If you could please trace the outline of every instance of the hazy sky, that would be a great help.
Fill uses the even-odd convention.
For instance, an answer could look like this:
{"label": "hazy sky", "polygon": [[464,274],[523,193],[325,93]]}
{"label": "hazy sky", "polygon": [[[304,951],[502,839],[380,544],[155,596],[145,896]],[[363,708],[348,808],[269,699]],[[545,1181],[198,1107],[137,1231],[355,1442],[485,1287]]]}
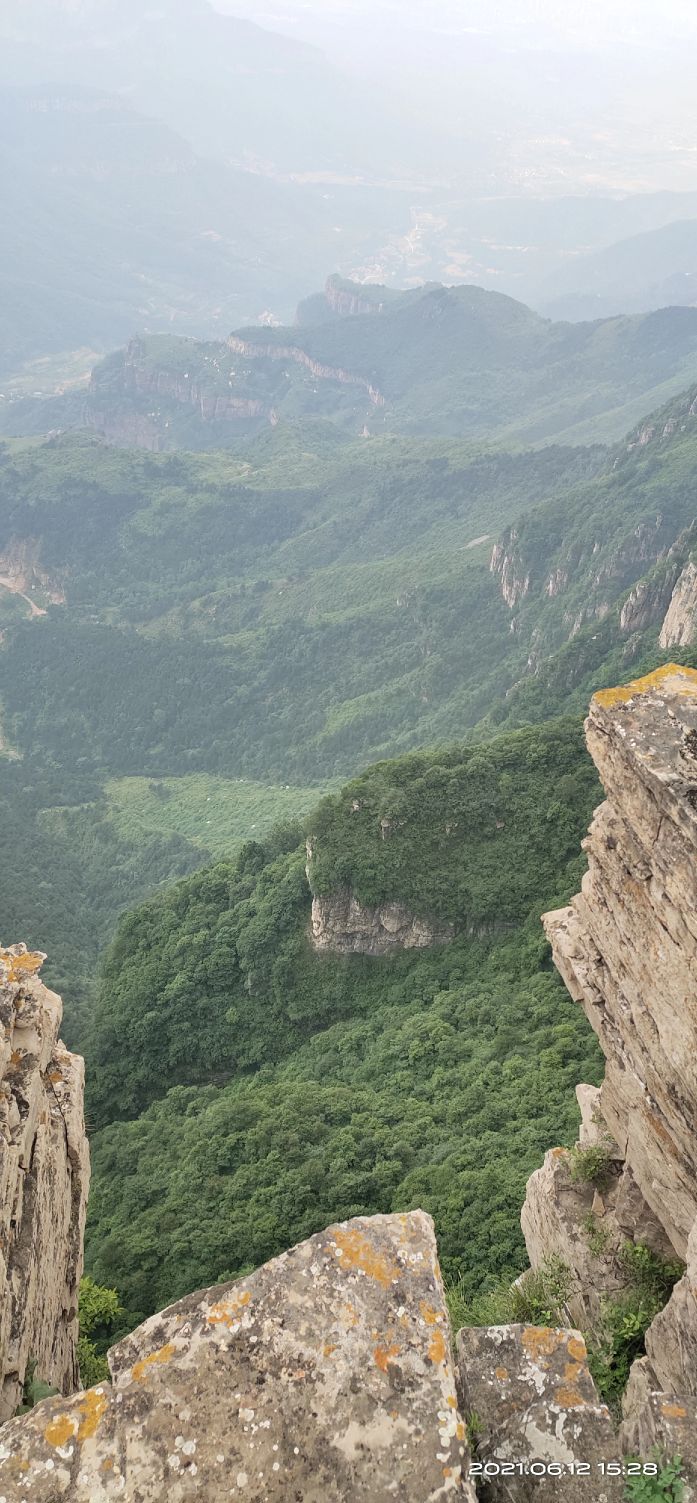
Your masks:
{"label": "hazy sky", "polygon": [[366,40],[370,44],[370,23],[394,22],[396,43],[403,27],[432,34],[442,30],[459,32],[472,27],[489,32],[507,31],[513,40],[525,33],[538,37],[545,31],[549,39],[577,40],[583,43],[636,39],[661,45],[677,37],[697,39],[697,7],[689,0],[601,0],[489,0],[215,0],[221,9],[307,36],[325,34],[338,28],[348,30],[368,24]]}

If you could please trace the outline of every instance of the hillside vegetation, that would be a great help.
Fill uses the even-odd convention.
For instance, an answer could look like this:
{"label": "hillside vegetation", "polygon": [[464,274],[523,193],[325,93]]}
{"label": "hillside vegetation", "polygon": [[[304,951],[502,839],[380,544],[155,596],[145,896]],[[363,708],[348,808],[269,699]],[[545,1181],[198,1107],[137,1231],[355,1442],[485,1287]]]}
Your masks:
{"label": "hillside vegetation", "polygon": [[[0,792],[10,826],[33,831],[20,873],[10,861],[0,877],[7,930],[50,952],[48,978],[66,993],[70,1041],[80,1041],[76,1013],[89,1004],[99,952],[124,905],[251,837],[315,804],[326,787],[376,760],[437,743],[474,741],[570,710],[581,714],[594,687],[622,679],[671,655],[690,661],[694,648],[658,649],[658,635],[676,578],[694,546],[695,387],[610,450],[556,447],[516,453],[441,439],[345,442],[326,424],[269,429],[241,454],[157,455],[117,450],[86,434],[5,445],[0,454],[0,519],[7,560],[25,560],[24,595],[0,592],[3,649],[0,653]],[[48,614],[29,619],[31,598]]]}
{"label": "hillside vegetation", "polygon": [[[198,1282],[236,1275],[336,1217],[423,1204],[436,1215],[446,1270],[463,1274],[472,1293],[491,1275],[516,1268],[522,1257],[517,1214],[525,1177],[549,1142],[574,1136],[573,1082],[598,1074],[597,1045],[550,967],[538,920],[539,904],[564,898],[579,881],[578,842],[600,791],[577,724],[560,722],[478,748],[415,756],[375,767],[308,819],[324,884],[349,880],[365,895],[392,895],[453,919],[459,935],[443,948],[381,960],[314,954],[307,937],[310,902],[299,832],[245,847],[237,863],[218,865],[179,884],[123,920],[106,965],[88,1056],[91,1115],[102,1126],[93,1141],[94,1169],[88,1256],[92,1276],[121,1290],[129,1315],[145,1314]],[[379,819],[400,808],[400,828],[384,842]],[[347,864],[336,866],[353,818]],[[504,884],[514,869],[515,891]]]}

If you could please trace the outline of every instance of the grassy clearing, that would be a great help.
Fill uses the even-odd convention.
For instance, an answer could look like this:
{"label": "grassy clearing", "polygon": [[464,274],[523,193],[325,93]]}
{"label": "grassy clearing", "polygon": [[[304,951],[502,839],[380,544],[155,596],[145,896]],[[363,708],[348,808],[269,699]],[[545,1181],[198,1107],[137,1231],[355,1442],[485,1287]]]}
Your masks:
{"label": "grassy clearing", "polygon": [[203,774],[157,779],[134,777],[110,780],[106,786],[110,812],[120,832],[132,838],[142,831],[178,834],[218,856],[232,856],[246,840],[263,838],[274,825],[301,817],[312,809],[335,784],[304,787],[267,784],[246,779],[233,779]]}

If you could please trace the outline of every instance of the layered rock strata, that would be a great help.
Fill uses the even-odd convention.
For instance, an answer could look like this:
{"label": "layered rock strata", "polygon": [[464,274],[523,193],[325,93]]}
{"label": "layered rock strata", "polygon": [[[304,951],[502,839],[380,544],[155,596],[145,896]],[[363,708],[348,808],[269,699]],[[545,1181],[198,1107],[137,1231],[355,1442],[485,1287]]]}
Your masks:
{"label": "layered rock strata", "polygon": [[595,695],[587,723],[587,742],[609,798],[596,812],[585,846],[590,864],[580,894],[568,908],[546,916],[545,923],[556,963],[573,997],[582,1002],[608,1061],[600,1098],[602,1114],[643,1194],[682,1258],[697,1212],[697,901],[697,672],[670,665],[625,688]]}
{"label": "layered rock strata", "polygon": [[78,1385],[77,1352],[77,1310],[89,1168],[89,1155],[83,1119],[83,1061],[67,1051],[58,1038],[62,1014],[61,1000],[41,983],[37,975],[44,957],[20,945],[0,950],[0,1420],[8,1419],[21,1400],[23,1384],[32,1368],[42,1380],[68,1394]]}
{"label": "layered rock strata", "polygon": [[[608,797],[596,812],[585,843],[589,867],[580,892],[568,908],[546,915],[544,922],[557,966],[573,998],[582,1003],[606,1057],[605,1076],[597,1098],[589,1087],[582,1090],[582,1145],[604,1143],[601,1183],[574,1183],[569,1155],[555,1149],[530,1181],[522,1221],[531,1262],[536,1268],[551,1252],[561,1257],[572,1272],[571,1309],[592,1328],[615,1289],[623,1241],[645,1244],[661,1256],[687,1260],[687,1271],[646,1334],[646,1356],[634,1364],[624,1400],[623,1443],[628,1450],[657,1443],[669,1451],[690,1422],[697,1386],[697,672],[671,664],[627,686],[595,694],[586,725],[587,742]],[[697,1487],[697,1471],[688,1472],[688,1487]]]}

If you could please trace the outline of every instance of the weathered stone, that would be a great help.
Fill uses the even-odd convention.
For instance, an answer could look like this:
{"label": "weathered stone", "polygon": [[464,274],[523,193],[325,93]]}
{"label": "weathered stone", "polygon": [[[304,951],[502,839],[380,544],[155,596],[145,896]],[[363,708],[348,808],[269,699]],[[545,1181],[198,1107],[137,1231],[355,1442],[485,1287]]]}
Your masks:
{"label": "weathered stone", "polygon": [[587,723],[587,740],[609,797],[597,812],[586,843],[590,868],[571,907],[545,917],[556,963],[572,995],[582,1002],[608,1060],[601,1095],[602,1113],[641,1190],[679,1255],[685,1256],[688,1236],[697,1214],[697,1139],[694,1128],[697,1099],[697,908],[695,886],[697,836],[697,673],[671,665],[621,690],[604,691],[594,697]]}
{"label": "weathered stone", "polygon": [[561,1260],[570,1274],[566,1308],[569,1318],[587,1330],[599,1331],[602,1326],[604,1301],[615,1299],[631,1282],[631,1273],[622,1255],[627,1241],[642,1242],[662,1257],[673,1253],[663,1228],[643,1198],[630,1169],[622,1161],[612,1157],[599,1184],[571,1179],[571,1157],[568,1151],[557,1147],[547,1153],[542,1167],[529,1178],[521,1223],[532,1268],[537,1268],[551,1256]]}
{"label": "weathered stone", "polygon": [[40,983],[37,973],[45,957],[19,945],[0,951],[0,1421],[8,1418],[18,1405],[30,1362],[35,1364],[37,1376],[68,1394],[79,1382],[76,1353],[78,1288],[82,1269],[82,1245],[89,1174],[89,1156],[83,1118],[83,1061],[69,1053],[58,1039],[63,1007],[59,998]]}
{"label": "weathered stone", "polygon": [[637,1456],[646,1460],[656,1457],[671,1459],[677,1456],[681,1457],[683,1488],[680,1503],[694,1503],[697,1498],[697,1400],[693,1395],[687,1396],[656,1392],[649,1395],[639,1413],[621,1427],[621,1442],[626,1456]]}
{"label": "weathered stone", "polygon": [[474,1491],[465,1479],[470,1458],[458,1409],[446,1311],[431,1220],[423,1212],[350,1221],[317,1235],[241,1281],[193,1295],[153,1318],[109,1354],[113,1381],[67,1401],[48,1400],[4,1428],[0,1448],[0,1492],[8,1503],[57,1503],[62,1498],[74,1503],[194,1503],[238,1499],[253,1503],[423,1503],[452,1497],[474,1503]]}
{"label": "weathered stone", "polygon": [[697,1221],[688,1244],[688,1257],[685,1275],[674,1287],[670,1300],[655,1318],[646,1335],[647,1360],[655,1377],[654,1387],[669,1392],[697,1396]]}
{"label": "weathered stone", "polygon": [[600,1089],[586,1084],[579,1084],[576,1088],[576,1096],[581,1116],[581,1122],[579,1132],[579,1142],[582,1147],[594,1146],[608,1141],[609,1135],[601,1114],[600,1103]]}
{"label": "weathered stone", "polygon": [[348,888],[341,888],[327,896],[315,896],[312,903],[311,940],[315,950],[336,953],[359,953],[378,956],[400,949],[423,948],[446,942],[454,937],[453,927],[410,914],[400,903],[390,902],[374,907],[363,906]]}
{"label": "weathered stone", "polygon": [[693,644],[697,635],[697,567],[690,559],[683,569],[675,585],[659,636],[659,646],[664,649]]}
{"label": "weathered stone", "polygon": [[557,1499],[591,1500],[595,1503],[618,1503],[623,1494],[622,1480],[605,1476],[600,1468],[619,1458],[619,1445],[607,1407],[602,1404],[588,1369],[585,1342],[577,1330],[514,1326],[462,1329],[457,1338],[458,1382],[462,1408],[476,1437],[475,1466],[481,1464],[487,1479],[487,1497],[493,1503],[556,1503]]}

